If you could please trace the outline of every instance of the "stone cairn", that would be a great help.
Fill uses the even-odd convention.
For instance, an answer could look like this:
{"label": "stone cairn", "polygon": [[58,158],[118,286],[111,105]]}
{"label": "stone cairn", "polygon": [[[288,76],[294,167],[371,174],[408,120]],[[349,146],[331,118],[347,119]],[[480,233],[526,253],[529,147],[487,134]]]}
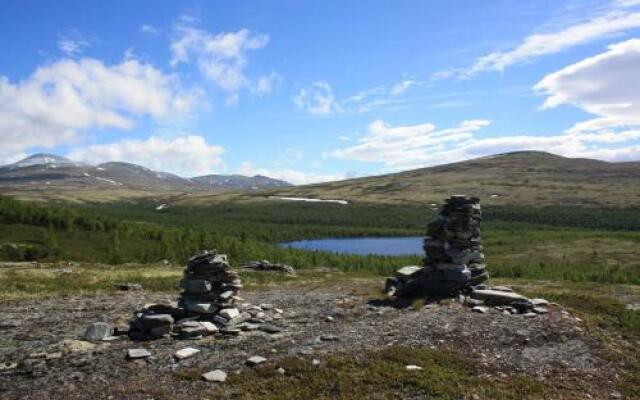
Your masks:
{"label": "stone cairn", "polygon": [[445,203],[436,219],[428,224],[427,231],[423,247],[425,252],[424,267],[411,266],[400,269],[396,278],[390,278],[387,282],[387,293],[404,297],[414,297],[426,294],[434,296],[448,296],[456,294],[482,282],[488,278],[485,269],[483,249],[480,240],[480,224],[482,219],[479,199],[475,197],[457,196],[450,196]]}
{"label": "stone cairn", "polygon": [[[242,299],[237,295],[242,286],[238,274],[231,270],[226,255],[220,254],[214,250],[204,252],[190,258],[184,272],[180,285],[183,290],[177,303],[170,302],[166,304],[150,304],[135,313],[130,322],[128,334],[132,340],[147,340],[171,335],[179,339],[199,339],[207,335],[219,334],[236,335],[245,330],[260,330],[270,333],[278,333],[281,329],[274,325],[265,323],[281,318],[282,311],[267,304],[256,306],[245,304],[237,307],[235,302]],[[274,311],[276,315],[269,316],[269,311]]]}
{"label": "stone cairn", "polygon": [[541,307],[548,303],[541,299],[530,299],[513,292],[510,288],[498,286],[490,288],[483,284],[488,278],[480,233],[480,225],[482,221],[480,202],[479,198],[460,195],[455,195],[446,199],[436,219],[428,224],[423,246],[425,253],[424,266],[407,266],[399,269],[394,277],[387,280],[385,287],[386,294],[401,299],[452,297],[458,296],[477,311],[484,310],[484,305],[503,307],[510,313],[547,312]]}
{"label": "stone cairn", "polygon": [[427,235],[424,240],[425,259],[424,264],[433,272],[434,290],[440,289],[446,294],[459,291],[469,286],[475,286],[485,281],[488,277],[486,271],[485,258],[480,236],[480,227],[482,216],[479,197],[451,196],[446,201],[435,221],[428,224]]}
{"label": "stone cairn", "polygon": [[183,290],[177,306],[186,309],[188,316],[208,316],[216,314],[223,308],[231,308],[237,298],[237,292],[242,286],[237,273],[231,270],[226,255],[207,251],[189,259],[187,266],[184,271],[184,276],[180,284]]}

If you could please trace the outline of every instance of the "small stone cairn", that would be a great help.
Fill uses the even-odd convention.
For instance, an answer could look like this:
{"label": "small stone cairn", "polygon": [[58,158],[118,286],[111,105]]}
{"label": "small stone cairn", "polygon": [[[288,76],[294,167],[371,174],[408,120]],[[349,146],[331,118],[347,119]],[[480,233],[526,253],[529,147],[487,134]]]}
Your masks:
{"label": "small stone cairn", "polygon": [[406,266],[398,270],[395,277],[387,279],[385,290],[386,294],[403,300],[421,298],[459,297],[467,304],[476,307],[475,311],[486,311],[484,305],[499,307],[511,313],[546,312],[543,306],[548,303],[541,299],[530,299],[513,292],[510,288],[498,286],[490,288],[483,284],[488,278],[480,233],[480,227],[482,216],[479,198],[462,195],[455,195],[446,199],[436,219],[428,224],[423,246],[425,253],[424,266]]}
{"label": "small stone cairn", "polygon": [[[236,301],[243,300],[237,295],[242,286],[237,273],[231,270],[226,256],[213,250],[201,253],[190,258],[186,267],[180,285],[183,290],[177,303],[171,302],[164,304],[148,304],[141,310],[136,312],[130,322],[128,334],[132,340],[148,340],[170,335],[180,339],[200,339],[204,336],[217,334],[230,335],[238,335],[241,331],[260,330],[269,333],[279,333],[282,329],[273,324],[266,323],[280,318],[283,311],[266,304],[255,306],[247,303],[236,307]],[[275,314],[269,315],[272,310]]]}
{"label": "small stone cairn", "polygon": [[206,251],[204,253],[191,257],[184,272],[184,276],[180,284],[183,290],[177,306],[186,309],[188,316],[209,316],[217,314],[224,308],[231,308],[237,298],[237,292],[242,286],[238,274],[231,270],[226,255],[214,252]]}

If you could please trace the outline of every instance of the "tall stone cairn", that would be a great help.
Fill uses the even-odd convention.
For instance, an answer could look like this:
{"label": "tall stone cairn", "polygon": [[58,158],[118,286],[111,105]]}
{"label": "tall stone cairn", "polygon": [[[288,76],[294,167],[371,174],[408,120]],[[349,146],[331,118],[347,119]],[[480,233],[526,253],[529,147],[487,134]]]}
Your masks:
{"label": "tall stone cairn", "polygon": [[225,254],[219,254],[214,250],[191,257],[184,271],[184,276],[180,284],[183,290],[179,299],[178,306],[185,309],[188,315],[202,317],[209,320],[222,309],[232,307],[235,301],[238,290],[242,287],[238,274],[231,270]]}
{"label": "tall stone cairn", "polygon": [[482,220],[482,216],[479,198],[460,195],[455,195],[446,199],[436,219],[428,224],[423,246],[425,253],[424,266],[430,269],[434,286],[441,287],[444,292],[460,290],[465,287],[478,285],[488,278],[486,271],[485,258],[481,244],[480,227]]}
{"label": "tall stone cairn", "polygon": [[407,266],[397,270],[396,277],[387,279],[385,292],[391,295],[402,297],[451,296],[464,291],[468,291],[488,278],[486,271],[485,260],[480,239],[480,227],[482,216],[478,198],[461,195],[456,195],[446,199],[436,219],[428,224],[424,245],[425,256],[423,266]]}

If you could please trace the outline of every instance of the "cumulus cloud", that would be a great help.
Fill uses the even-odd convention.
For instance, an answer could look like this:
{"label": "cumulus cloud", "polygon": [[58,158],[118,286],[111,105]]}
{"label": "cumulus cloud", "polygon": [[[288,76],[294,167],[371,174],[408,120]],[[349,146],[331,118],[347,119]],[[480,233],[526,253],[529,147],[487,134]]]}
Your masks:
{"label": "cumulus cloud", "polygon": [[474,64],[468,69],[461,71],[462,76],[469,76],[485,71],[502,71],[513,65],[525,63],[535,58],[560,52],[569,48],[588,43],[606,36],[622,33],[631,29],[640,28],[640,12],[636,12],[616,10],[603,15],[595,16],[589,20],[578,23],[553,32],[533,34],[527,37],[514,49],[490,53],[478,58]]}
{"label": "cumulus cloud", "polygon": [[248,55],[250,51],[261,49],[269,43],[269,35],[252,32],[246,28],[235,32],[210,33],[195,26],[192,18],[181,18],[179,22],[175,27],[170,46],[172,54],[171,65],[176,66],[182,63],[196,63],[201,74],[222,90],[228,93],[231,99],[230,103],[237,103],[238,91],[245,89],[252,90],[263,94],[269,91],[276,77],[272,74],[261,77],[255,82],[246,75],[246,68],[248,64]]}
{"label": "cumulus cloud", "polygon": [[[377,120],[371,123],[366,134],[358,140],[358,143],[352,146],[332,151],[330,155],[337,158],[368,162],[383,163],[388,169],[401,169],[430,164],[438,161],[434,154],[442,151],[452,144],[457,144],[473,138],[473,132],[489,125],[490,121],[478,119],[465,121],[452,128],[442,129],[437,129],[435,125],[430,123],[395,127],[381,120]],[[447,160],[439,160],[443,162]]]}
{"label": "cumulus cloud", "polygon": [[394,127],[382,121],[373,121],[366,133],[361,137],[355,145],[331,151],[328,155],[336,158],[381,164],[387,171],[395,171],[437,165],[479,157],[515,151],[530,150],[545,151],[569,157],[582,157],[616,161],[637,160],[640,156],[640,145],[632,142],[640,138],[640,129],[612,132],[608,131],[584,133],[567,132],[554,135],[541,135],[477,136],[479,132],[491,123],[486,120],[471,120],[465,121],[451,128],[441,129],[430,123]]}
{"label": "cumulus cloud", "polygon": [[208,144],[203,136],[193,135],[168,139],[152,136],[144,140],[134,139],[127,139],[111,143],[91,145],[72,149],[67,156],[71,159],[94,164],[112,161],[123,161],[142,165],[157,171],[171,172],[184,176],[193,176],[213,173],[222,163],[221,156],[224,152],[224,147]]}
{"label": "cumulus cloud", "polygon": [[640,92],[632,82],[640,82],[640,39],[632,39],[610,46],[605,52],[568,66],[558,71],[545,76],[534,88],[541,93],[547,95],[543,108],[552,108],[564,104],[570,104],[598,117],[576,124],[570,132],[592,131],[629,126],[640,125]]}
{"label": "cumulus cloud", "polygon": [[107,128],[130,129],[134,126],[137,118],[145,116],[160,119],[172,114],[187,112],[193,107],[198,93],[182,90],[176,77],[162,73],[151,65],[130,58],[116,65],[106,65],[98,60],[85,58],[78,60],[64,59],[39,68],[24,81],[12,82],[6,77],[0,76],[0,145],[7,152],[21,151],[37,146],[49,148],[59,144],[72,142],[78,138],[79,134],[93,128]]}
{"label": "cumulus cloud", "polygon": [[324,174],[312,172],[303,172],[292,169],[284,168],[279,169],[259,168],[254,166],[253,163],[247,161],[242,163],[237,173],[248,176],[261,175],[273,178],[284,180],[290,183],[298,185],[334,181],[345,179],[346,175],[341,173],[335,174]]}
{"label": "cumulus cloud", "polygon": [[341,111],[341,107],[336,100],[333,90],[330,84],[324,81],[317,81],[305,89],[303,87],[293,99],[294,103],[298,109],[305,110],[313,115],[327,115]]}

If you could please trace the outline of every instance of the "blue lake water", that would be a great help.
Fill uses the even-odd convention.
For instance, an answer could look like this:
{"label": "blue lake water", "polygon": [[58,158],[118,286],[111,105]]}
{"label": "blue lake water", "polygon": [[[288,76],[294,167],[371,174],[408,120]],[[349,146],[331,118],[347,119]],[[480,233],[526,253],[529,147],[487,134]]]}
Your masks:
{"label": "blue lake water", "polygon": [[281,247],[288,248],[288,247],[305,250],[317,250],[345,254],[368,255],[387,255],[391,256],[404,255],[417,255],[422,254],[423,237],[377,237],[373,238],[334,238],[310,240],[304,240],[280,243]]}

